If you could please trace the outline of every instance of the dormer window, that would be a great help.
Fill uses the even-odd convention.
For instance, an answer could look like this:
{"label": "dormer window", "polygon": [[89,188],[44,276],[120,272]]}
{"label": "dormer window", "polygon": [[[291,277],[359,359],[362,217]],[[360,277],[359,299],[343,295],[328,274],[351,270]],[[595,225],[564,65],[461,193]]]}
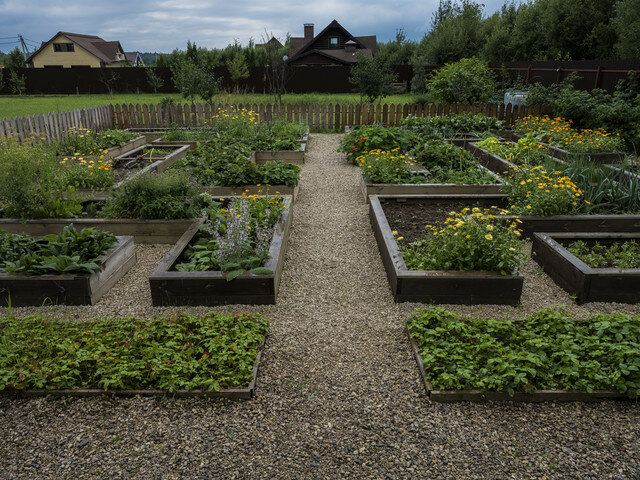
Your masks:
{"label": "dormer window", "polygon": [[74,52],[74,44],[72,43],[53,43],[53,47],[55,52]]}
{"label": "dormer window", "polygon": [[330,37],[329,40],[329,48],[339,48],[339,38],[337,37]]}

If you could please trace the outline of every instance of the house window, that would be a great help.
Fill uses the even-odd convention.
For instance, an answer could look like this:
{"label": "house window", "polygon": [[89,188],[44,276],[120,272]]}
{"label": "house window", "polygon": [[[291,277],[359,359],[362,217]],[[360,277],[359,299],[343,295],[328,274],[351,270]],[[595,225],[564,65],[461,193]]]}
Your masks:
{"label": "house window", "polygon": [[329,48],[339,48],[339,41],[338,37],[330,37],[329,40]]}
{"label": "house window", "polygon": [[55,53],[56,52],[74,52],[74,44],[72,43],[54,43],[53,45]]}

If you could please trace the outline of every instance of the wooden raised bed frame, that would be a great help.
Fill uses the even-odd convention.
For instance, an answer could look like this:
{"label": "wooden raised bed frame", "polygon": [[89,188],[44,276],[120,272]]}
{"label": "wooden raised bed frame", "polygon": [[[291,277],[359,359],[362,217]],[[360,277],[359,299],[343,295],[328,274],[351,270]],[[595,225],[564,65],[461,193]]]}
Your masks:
{"label": "wooden raised bed frame", "polygon": [[40,236],[60,233],[64,227],[72,223],[79,229],[86,228],[94,228],[112,233],[117,236],[132,236],[136,244],[175,244],[182,236],[197,220],[193,219],[167,220],[106,219],[80,218],[76,219],[44,219],[32,220],[10,219],[0,219],[0,230],[9,233],[25,233],[32,236]]}
{"label": "wooden raised bed frame", "polygon": [[571,253],[562,245],[561,241],[575,241],[579,240],[607,242],[630,240],[640,240],[640,231],[636,233],[536,233],[533,237],[533,258],[555,282],[570,294],[575,295],[577,303],[602,302],[640,303],[640,269],[592,268]]}
{"label": "wooden raised bed frame", "polygon": [[506,401],[536,403],[555,401],[562,402],[595,402],[609,400],[630,400],[627,396],[615,391],[594,391],[590,393],[585,391],[563,390],[539,390],[529,393],[515,392],[512,397],[507,392],[496,391],[474,390],[447,391],[435,390],[427,377],[417,343],[405,326],[405,332],[408,338],[428,397],[432,401],[439,403],[449,403],[466,402],[483,403],[489,401]]}
{"label": "wooden raised bed frame", "polygon": [[[559,215],[546,217],[529,215],[520,215],[516,217],[522,221],[519,227],[525,237],[532,237],[535,232],[618,232],[631,233],[640,231],[640,215]],[[477,195],[459,194],[430,194],[426,195],[382,195],[372,196],[371,201],[375,197],[379,203],[387,201],[410,202],[428,202],[433,203],[456,202],[472,204],[477,202],[481,202],[498,206],[502,208],[506,208],[508,197],[503,194],[481,194]],[[507,219],[512,217],[507,215]]]}
{"label": "wooden raised bed frame", "polygon": [[[146,144],[147,140],[145,135],[140,135],[120,147],[116,147],[107,149],[108,153],[106,155],[109,157],[114,158],[122,155],[128,152]],[[75,155],[67,155],[59,157],[62,159],[71,159]],[[84,158],[94,158],[98,155],[80,155]]]}
{"label": "wooden raised bed frame", "polygon": [[236,196],[241,196],[242,194],[251,195],[267,195],[267,190],[269,196],[280,195],[290,195],[294,200],[297,196],[299,191],[299,186],[274,185],[266,186],[249,185],[247,186],[234,187],[218,186],[211,186],[203,187],[203,190],[215,197]]}
{"label": "wooden raised bed frame", "polygon": [[196,222],[182,237],[161,262],[149,279],[153,306],[178,305],[204,305],[211,306],[229,304],[275,304],[279,287],[292,218],[292,199],[287,197],[285,211],[275,226],[274,234],[269,251],[271,257],[264,266],[275,273],[271,275],[256,275],[246,272],[229,283],[226,279],[226,275],[222,271],[199,272],[181,272],[172,270],[196,234],[203,220]]}
{"label": "wooden raised bed frame", "polygon": [[100,271],[92,274],[64,274],[30,275],[7,273],[0,273],[0,305],[20,307],[27,306],[40,306],[46,303],[73,305],[93,305],[121,279],[136,262],[136,258],[133,239],[126,237],[117,237],[118,245],[101,256],[103,260]]}
{"label": "wooden raised bed frame", "polygon": [[370,219],[395,302],[434,302],[442,304],[501,304],[516,305],[520,300],[524,278],[520,272],[505,276],[498,273],[485,271],[419,271],[407,269],[382,207],[378,196],[371,196],[370,201]]}
{"label": "wooden raised bed frame", "polygon": [[138,395],[148,397],[169,397],[183,398],[204,397],[226,399],[250,399],[254,397],[257,383],[259,368],[268,335],[260,346],[255,361],[251,380],[248,386],[244,388],[238,387],[217,391],[195,390],[179,390],[174,392],[170,392],[162,390],[118,390],[84,389],[44,390],[30,390],[20,391],[16,394],[5,391],[0,392],[0,395],[11,396],[19,398],[35,398],[48,396],[63,397],[69,396],[74,397],[94,397],[101,396],[130,397]]}

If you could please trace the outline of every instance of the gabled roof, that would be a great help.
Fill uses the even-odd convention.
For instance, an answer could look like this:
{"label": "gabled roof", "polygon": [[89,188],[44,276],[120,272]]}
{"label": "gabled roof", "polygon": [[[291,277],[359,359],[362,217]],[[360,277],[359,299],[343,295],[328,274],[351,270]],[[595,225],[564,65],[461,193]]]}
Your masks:
{"label": "gabled roof", "polygon": [[140,57],[139,52],[124,52],[126,59],[134,65],[139,58],[141,63],[142,62],[142,58]]}
{"label": "gabled roof", "polygon": [[[311,49],[313,50],[308,50],[296,56],[296,60],[300,60],[313,54],[317,54],[331,59],[346,65],[356,63],[355,52],[348,52],[343,49]],[[355,51],[371,58],[373,57],[371,50],[367,49],[359,49]]]}
{"label": "gabled roof", "polygon": [[[322,36],[328,30],[332,28],[336,28],[342,31],[344,35],[349,41],[353,41],[362,50],[369,50],[369,52],[364,54],[373,56],[377,51],[377,41],[376,36],[370,36],[354,37],[335,19],[329,24],[323,30],[308,41],[301,37],[294,37],[290,38],[292,48],[290,61],[296,60],[303,57],[312,50],[317,53],[321,52],[325,52],[327,56],[337,59],[344,57],[342,60],[352,64],[354,60],[348,60],[340,49],[324,50],[312,49],[313,44],[317,38]],[[352,54],[347,54],[351,58]]]}
{"label": "gabled roof", "polygon": [[60,31],[48,41],[43,43],[39,49],[29,56],[27,62],[31,61],[40,51],[60,35],[64,36],[72,42],[76,44],[105,63],[111,63],[116,62],[116,53],[120,52],[124,52],[119,41],[106,41],[99,36],[80,34]]}

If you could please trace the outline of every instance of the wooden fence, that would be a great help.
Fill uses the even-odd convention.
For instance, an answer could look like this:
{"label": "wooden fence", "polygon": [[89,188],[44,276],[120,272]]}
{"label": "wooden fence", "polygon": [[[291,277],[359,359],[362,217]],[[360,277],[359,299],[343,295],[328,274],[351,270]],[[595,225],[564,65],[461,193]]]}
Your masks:
{"label": "wooden fence", "polygon": [[529,114],[536,115],[550,113],[550,108],[538,106],[526,107],[501,104],[468,104],[434,105],[413,104],[397,105],[296,104],[224,105],[197,104],[192,105],[106,105],[62,112],[0,119],[0,136],[16,136],[21,141],[33,135],[51,140],[65,136],[71,127],[82,127],[97,130],[112,128],[125,128],[198,127],[202,126],[223,110],[246,108],[259,113],[260,120],[268,122],[279,118],[308,124],[312,131],[343,131],[346,126],[380,124],[391,126],[399,125],[406,116],[437,116],[469,112],[474,114],[481,113],[504,120],[507,126],[512,125],[514,121]]}
{"label": "wooden fence", "polygon": [[33,136],[54,140],[65,136],[71,128],[76,127],[88,128],[94,130],[103,130],[114,126],[113,105],[98,106],[68,111],[32,115],[0,119],[0,136],[16,136],[21,141]]}
{"label": "wooden fence", "polygon": [[551,113],[550,108],[538,106],[527,107],[514,105],[510,104],[469,104],[435,105],[422,104],[388,105],[291,104],[229,105],[198,104],[192,105],[118,105],[114,107],[115,124],[119,128],[153,128],[174,126],[181,127],[198,127],[210,122],[221,110],[242,109],[252,110],[258,113],[262,122],[280,118],[289,121],[306,123],[314,131],[332,130],[343,131],[346,126],[355,126],[377,124],[392,126],[399,125],[403,119],[409,115],[422,116],[435,116],[469,112],[474,114],[482,113],[505,121],[506,125],[512,125],[514,121],[529,114],[536,115]]}

